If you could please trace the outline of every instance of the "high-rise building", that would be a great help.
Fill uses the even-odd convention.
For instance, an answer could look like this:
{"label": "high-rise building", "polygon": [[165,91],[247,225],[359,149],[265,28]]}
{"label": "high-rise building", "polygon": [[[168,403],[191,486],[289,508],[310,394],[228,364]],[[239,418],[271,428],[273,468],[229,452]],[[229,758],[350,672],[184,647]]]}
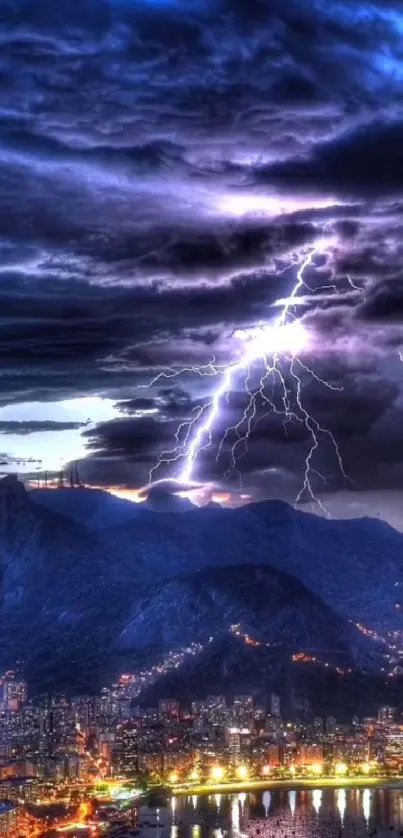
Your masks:
{"label": "high-rise building", "polygon": [[329,735],[334,735],[336,732],[337,723],[335,718],[331,716],[329,716],[326,720],[326,734]]}
{"label": "high-rise building", "polygon": [[0,838],[17,838],[19,831],[19,811],[17,806],[7,801],[2,801],[0,804]]}
{"label": "high-rise building", "polygon": [[270,744],[267,749],[267,755],[266,753],[267,760],[267,764],[271,767],[278,767],[281,763],[281,750],[280,745],[274,744]]}
{"label": "high-rise building", "polygon": [[276,717],[280,717],[281,714],[280,709],[280,698],[278,694],[272,693],[271,692],[270,705],[270,712],[272,716]]}
{"label": "high-rise building", "polygon": [[392,722],[393,722],[395,714],[395,708],[389,706],[385,706],[378,709],[378,722],[382,724],[386,724]]}
{"label": "high-rise building", "polygon": [[302,766],[307,766],[316,764],[320,764],[323,760],[323,749],[321,744],[315,743],[302,743],[299,745],[297,757],[297,763]]}
{"label": "high-rise building", "polygon": [[225,734],[226,744],[229,754],[230,763],[233,765],[237,765],[240,759],[241,747],[241,734],[239,728],[228,728]]}
{"label": "high-rise building", "polygon": [[1,702],[3,709],[15,711],[19,709],[27,700],[27,685],[19,672],[9,670],[6,672],[0,680],[1,694]]}
{"label": "high-rise building", "polygon": [[254,704],[253,696],[247,695],[234,696],[233,705],[233,723],[235,727],[246,728],[250,728],[253,722]]}
{"label": "high-rise building", "polygon": [[179,716],[179,702],[173,699],[160,699],[158,707],[158,716],[160,720],[165,721],[174,721],[178,720]]}
{"label": "high-rise building", "polygon": [[313,730],[314,736],[319,738],[323,736],[324,730],[324,721],[321,717],[317,717],[314,719],[313,726]]}
{"label": "high-rise building", "polygon": [[99,713],[99,702],[95,699],[91,697],[77,697],[72,700],[72,712],[75,724],[84,732],[87,732],[95,727],[96,725]]}
{"label": "high-rise building", "polygon": [[116,734],[116,739],[114,747],[114,759],[119,773],[130,777],[139,770],[139,756],[138,735],[137,726],[130,723],[119,724]]}

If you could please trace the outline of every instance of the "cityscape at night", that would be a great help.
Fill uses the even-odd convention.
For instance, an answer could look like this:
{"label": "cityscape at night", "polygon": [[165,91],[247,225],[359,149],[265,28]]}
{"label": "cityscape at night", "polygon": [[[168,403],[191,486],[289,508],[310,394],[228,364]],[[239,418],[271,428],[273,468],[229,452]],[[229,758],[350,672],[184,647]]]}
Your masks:
{"label": "cityscape at night", "polygon": [[[314,808],[326,788],[364,790],[367,807],[369,791],[403,780],[403,716],[396,707],[382,706],[374,716],[340,722],[336,717],[312,717],[307,707],[291,720],[283,717],[280,696],[271,692],[265,705],[258,704],[252,695],[236,695],[230,700],[218,694],[184,705],[172,698],[160,699],[157,707],[141,707],[135,703],[145,674],[124,674],[97,696],[39,696],[31,700],[21,673],[8,670],[1,679],[0,742],[0,795],[5,801],[0,810],[0,836],[62,836],[138,835],[144,810],[156,805],[174,812],[176,797],[194,801],[212,794],[218,806],[222,795],[245,795],[270,787],[274,795],[284,789],[290,796],[314,790]],[[177,665],[182,653],[169,656],[164,666]]]}
{"label": "cityscape at night", "polygon": [[403,836],[403,4],[393,0],[0,0],[0,838],[380,838]]}

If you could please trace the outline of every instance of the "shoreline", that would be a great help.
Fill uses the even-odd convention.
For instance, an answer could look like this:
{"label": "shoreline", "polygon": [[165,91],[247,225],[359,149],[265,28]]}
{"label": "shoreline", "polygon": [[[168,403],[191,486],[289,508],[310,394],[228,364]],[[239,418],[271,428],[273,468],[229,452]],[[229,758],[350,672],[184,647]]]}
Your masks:
{"label": "shoreline", "polygon": [[235,793],[262,790],[270,791],[280,789],[291,790],[300,790],[334,788],[364,788],[368,787],[377,788],[403,788],[403,777],[366,777],[314,778],[306,778],[298,780],[284,779],[271,780],[263,779],[255,781],[196,785],[183,787],[179,786],[171,787],[172,797],[184,796]]}

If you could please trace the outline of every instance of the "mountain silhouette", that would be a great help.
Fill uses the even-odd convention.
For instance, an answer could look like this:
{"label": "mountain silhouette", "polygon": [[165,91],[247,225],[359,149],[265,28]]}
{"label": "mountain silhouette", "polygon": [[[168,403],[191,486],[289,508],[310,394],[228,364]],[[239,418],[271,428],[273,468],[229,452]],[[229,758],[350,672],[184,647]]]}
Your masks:
{"label": "mountain silhouette", "polygon": [[[315,650],[330,663],[373,671],[379,664],[380,646],[364,639],[349,620],[365,620],[372,627],[395,627],[399,619],[397,604],[401,581],[403,536],[378,520],[328,521],[296,511],[279,501],[253,504],[234,511],[217,508],[193,509],[182,514],[134,509],[134,517],[122,522],[127,504],[114,497],[110,516],[119,522],[100,531],[72,518],[71,496],[81,497],[86,519],[93,522],[95,512],[86,489],[48,491],[59,498],[57,512],[34,500],[36,492],[28,493],[19,481],[10,476],[0,481],[0,568],[1,576],[0,629],[2,638],[0,666],[12,666],[16,659],[25,661],[31,688],[91,691],[121,669],[160,659],[164,652],[196,641],[205,644],[212,635],[214,643],[228,641],[230,624],[237,623],[264,645],[266,655],[273,654],[272,643],[285,662],[295,650]],[[123,502],[124,513],[112,513]],[[242,654],[252,651],[242,646]]]}

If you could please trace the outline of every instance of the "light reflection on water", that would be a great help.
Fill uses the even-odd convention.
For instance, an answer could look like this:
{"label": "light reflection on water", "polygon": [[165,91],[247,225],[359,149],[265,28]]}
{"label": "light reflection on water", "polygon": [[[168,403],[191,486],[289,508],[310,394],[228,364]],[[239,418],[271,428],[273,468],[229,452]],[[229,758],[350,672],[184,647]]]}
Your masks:
{"label": "light reflection on water", "polygon": [[337,807],[340,815],[341,823],[343,823],[346,809],[347,805],[346,790],[344,789],[337,789]]}
{"label": "light reflection on water", "polygon": [[322,790],[320,789],[316,789],[312,791],[312,803],[316,813],[318,815],[321,807],[322,797]]}
{"label": "light reflection on water", "polygon": [[331,838],[383,838],[387,836],[403,836],[403,786],[402,789],[358,789],[351,788],[343,789],[276,790],[224,795],[178,797],[174,803],[160,809],[159,816],[160,828],[149,835],[142,828],[140,838],[246,838]]}

